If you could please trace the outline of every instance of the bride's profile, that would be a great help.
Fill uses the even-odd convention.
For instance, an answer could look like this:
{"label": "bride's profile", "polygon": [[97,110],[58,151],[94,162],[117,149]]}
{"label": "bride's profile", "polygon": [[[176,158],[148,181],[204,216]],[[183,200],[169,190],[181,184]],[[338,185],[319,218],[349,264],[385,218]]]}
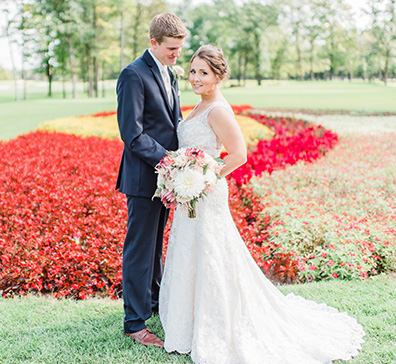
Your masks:
{"label": "bride's profile", "polygon": [[198,201],[196,205],[196,218],[189,218],[187,212],[181,209],[176,209],[170,235],[164,274],[161,282],[159,312],[165,335],[164,348],[169,352],[189,353],[195,364],[310,364],[329,363],[336,359],[348,360],[359,353],[365,332],[355,319],[323,303],[319,304],[291,294],[284,296],[264,275],[254,261],[234,224],[228,205],[228,185],[224,177],[246,162],[246,148],[244,139],[230,106],[222,94],[219,85],[228,75],[228,65],[221,50],[211,45],[199,47],[191,60],[189,80],[195,93],[202,97],[191,113],[178,127],[179,148],[199,148],[213,157],[218,157],[224,148],[228,154],[224,159],[225,163],[214,192]]}

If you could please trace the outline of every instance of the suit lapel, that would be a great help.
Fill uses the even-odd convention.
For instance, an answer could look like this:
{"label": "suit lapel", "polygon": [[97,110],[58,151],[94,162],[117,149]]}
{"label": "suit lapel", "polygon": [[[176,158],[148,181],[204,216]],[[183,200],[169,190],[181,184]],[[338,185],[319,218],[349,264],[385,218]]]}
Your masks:
{"label": "suit lapel", "polygon": [[[143,56],[143,57],[150,68],[155,80],[157,83],[160,89],[163,98],[167,109],[172,119],[174,119],[174,115],[171,108],[166,91],[162,77],[158,68],[154,60],[148,51],[147,49],[146,51]],[[171,87],[173,95],[174,91],[173,87]]]}

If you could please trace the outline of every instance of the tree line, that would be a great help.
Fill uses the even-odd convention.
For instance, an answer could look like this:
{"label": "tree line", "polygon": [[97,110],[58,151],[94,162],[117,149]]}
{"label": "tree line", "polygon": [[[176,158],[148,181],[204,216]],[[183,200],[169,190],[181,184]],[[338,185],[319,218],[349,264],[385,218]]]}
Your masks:
{"label": "tree line", "polygon": [[[14,81],[18,78],[28,79],[28,69],[43,75],[48,81],[48,96],[52,93],[52,83],[54,79],[72,83],[72,97],[77,97],[77,80],[83,80],[89,97],[98,97],[100,80],[117,78],[121,69],[139,56],[150,45],[148,34],[149,23],[155,14],[168,11],[174,12],[184,20],[189,31],[185,49],[180,59],[183,67],[187,70],[190,57],[200,45],[209,43],[221,47],[229,60],[232,78],[242,87],[247,79],[255,79],[260,86],[262,79],[288,79],[307,80],[343,78],[359,78],[369,81],[378,79],[387,84],[389,78],[396,75],[395,51],[396,47],[396,0],[367,0],[366,10],[362,15],[368,20],[363,28],[357,23],[352,10],[345,0],[264,0],[260,1],[214,0],[209,4],[182,0],[177,4],[154,0],[0,0],[6,21],[2,34],[12,43],[17,41],[21,55],[12,54]],[[18,55],[22,60],[22,69],[17,71],[15,59]],[[13,12],[8,10],[13,3]]]}

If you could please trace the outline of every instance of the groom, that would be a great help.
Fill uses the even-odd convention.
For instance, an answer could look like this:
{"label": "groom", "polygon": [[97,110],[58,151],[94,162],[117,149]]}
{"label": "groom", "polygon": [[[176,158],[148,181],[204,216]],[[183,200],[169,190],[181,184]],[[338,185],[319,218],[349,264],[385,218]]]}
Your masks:
{"label": "groom", "polygon": [[116,188],[127,196],[128,218],[127,232],[123,250],[123,293],[125,317],[124,322],[124,333],[140,344],[159,347],[163,347],[163,342],[146,327],[145,321],[158,311],[159,288],[163,270],[162,261],[162,248],[163,234],[169,213],[158,198],[152,200],[156,187],[157,178],[154,167],[166,154],[166,150],[176,150],[178,146],[176,131],[179,121],[182,117],[180,107],[177,82],[169,68],[174,65],[180,54],[187,32],[185,25],[176,15],[164,13],[153,17],[150,27],[150,37],[151,47],[139,58],[130,64],[121,72],[117,84],[118,107],[117,112],[118,123],[124,146]]}

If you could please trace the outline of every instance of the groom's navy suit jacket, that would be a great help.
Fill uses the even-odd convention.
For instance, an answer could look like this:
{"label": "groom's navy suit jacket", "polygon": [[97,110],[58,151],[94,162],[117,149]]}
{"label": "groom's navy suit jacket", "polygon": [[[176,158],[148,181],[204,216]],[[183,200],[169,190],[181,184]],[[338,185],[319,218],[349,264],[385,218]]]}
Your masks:
{"label": "groom's navy suit jacket", "polygon": [[155,165],[165,156],[167,150],[176,150],[178,146],[176,131],[178,123],[182,118],[178,93],[178,85],[170,71],[170,74],[174,104],[172,109],[169,103],[161,74],[154,60],[147,50],[142,56],[130,64],[121,72],[117,84],[117,95],[118,101],[117,116],[121,137],[124,143],[124,148],[119,170],[116,188],[126,195],[145,197],[152,197],[156,188],[157,176],[154,169]]}

